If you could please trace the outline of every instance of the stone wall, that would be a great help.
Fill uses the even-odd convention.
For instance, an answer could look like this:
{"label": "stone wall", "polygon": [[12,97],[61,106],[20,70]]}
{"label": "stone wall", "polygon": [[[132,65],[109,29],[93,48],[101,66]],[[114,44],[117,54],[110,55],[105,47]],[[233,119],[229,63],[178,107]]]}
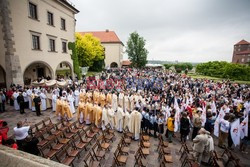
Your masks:
{"label": "stone wall", "polygon": [[66,165],[61,164],[57,162],[49,160],[50,159],[45,159],[41,157],[32,155],[18,150],[11,149],[11,148],[0,145],[0,166],[5,167],[14,167],[12,166],[19,167],[66,167]]}
{"label": "stone wall", "polygon": [[20,84],[24,83],[23,82],[20,63],[19,56],[15,54],[16,50],[15,48],[14,35],[12,32],[13,28],[11,24],[12,23],[12,19],[10,16],[11,13],[9,9],[9,1],[5,0],[1,0],[0,3],[0,8],[1,12],[0,14],[2,19],[1,20],[3,36],[4,46],[6,48],[5,57],[5,64],[6,78],[6,82],[7,86],[10,86],[11,83]]}

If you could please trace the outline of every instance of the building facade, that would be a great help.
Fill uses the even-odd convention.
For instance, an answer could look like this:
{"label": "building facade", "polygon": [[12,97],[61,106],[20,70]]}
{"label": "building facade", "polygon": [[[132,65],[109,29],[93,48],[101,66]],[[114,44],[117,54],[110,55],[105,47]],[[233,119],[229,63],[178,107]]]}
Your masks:
{"label": "building facade", "polygon": [[11,83],[23,85],[25,82],[29,83],[37,78],[48,77],[55,79],[56,75],[56,71],[60,63],[64,63],[71,67],[72,76],[73,63],[70,56],[71,52],[68,48],[68,42],[74,42],[75,25],[76,23],[75,16],[79,11],[65,0],[1,0],[0,5],[1,10],[0,19],[0,84],[8,87]]}
{"label": "building facade", "polygon": [[106,31],[88,32],[78,32],[82,35],[89,33],[93,35],[95,37],[99,39],[100,39],[101,43],[105,49],[105,60],[104,60],[106,69],[107,68],[110,68],[121,67],[122,62],[123,58],[123,50],[124,46],[123,44],[115,32],[113,31],[106,30]]}
{"label": "building facade", "polygon": [[241,40],[241,41],[234,45],[234,49],[233,54],[232,63],[242,64],[246,64],[250,62],[250,43],[244,40]]}

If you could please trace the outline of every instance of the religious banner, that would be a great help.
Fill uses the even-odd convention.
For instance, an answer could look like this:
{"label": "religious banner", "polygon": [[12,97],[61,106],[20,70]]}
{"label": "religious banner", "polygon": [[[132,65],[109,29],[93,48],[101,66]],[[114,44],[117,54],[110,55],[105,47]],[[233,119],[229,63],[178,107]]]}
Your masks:
{"label": "religious banner", "polygon": [[221,119],[225,117],[224,116],[225,114],[223,109],[221,107],[221,109],[218,116],[217,117],[214,124],[214,135],[217,137],[219,137],[219,124]]}
{"label": "religious banner", "polygon": [[211,111],[214,113],[216,113],[216,108],[215,101],[213,101],[211,105]]}
{"label": "religious banner", "polygon": [[241,123],[240,126],[240,134],[242,140],[245,136],[248,136],[248,116],[246,117],[245,118]]}
{"label": "religious banner", "polygon": [[178,109],[180,108],[176,109],[175,117],[174,126],[174,132],[177,132],[179,130],[180,122],[180,109]]}
{"label": "religious banner", "polygon": [[240,121],[238,118],[237,120],[231,123],[231,127],[230,132],[232,139],[233,142],[235,146],[239,145],[240,143],[240,135],[241,137],[240,132]]}

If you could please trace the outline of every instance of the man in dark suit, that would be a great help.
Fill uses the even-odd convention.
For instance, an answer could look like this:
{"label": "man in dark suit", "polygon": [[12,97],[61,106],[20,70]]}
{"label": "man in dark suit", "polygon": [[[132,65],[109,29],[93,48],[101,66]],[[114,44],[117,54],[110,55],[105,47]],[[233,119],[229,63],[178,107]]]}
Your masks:
{"label": "man in dark suit", "polygon": [[20,107],[20,114],[24,114],[26,112],[24,110],[25,106],[24,102],[24,98],[22,94],[22,92],[20,92],[18,98],[17,96],[17,101]]}
{"label": "man in dark suit", "polygon": [[39,96],[36,94],[34,99],[33,100],[35,104],[36,114],[38,116],[40,116],[41,115],[40,108],[41,101],[40,96]]}

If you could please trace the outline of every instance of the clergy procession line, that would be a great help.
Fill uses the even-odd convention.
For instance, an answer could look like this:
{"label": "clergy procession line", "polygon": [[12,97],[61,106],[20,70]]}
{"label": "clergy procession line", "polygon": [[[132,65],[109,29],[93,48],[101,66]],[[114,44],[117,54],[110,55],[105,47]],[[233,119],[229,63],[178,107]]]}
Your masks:
{"label": "clergy procession line", "polygon": [[[248,125],[250,106],[250,89],[248,85],[242,85],[229,82],[231,81],[216,82],[205,79],[195,79],[179,74],[173,72],[160,69],[128,69],[120,68],[118,69],[110,69],[96,77],[88,77],[81,82],[77,81],[73,82],[66,87],[31,87],[20,90],[17,86],[5,93],[10,100],[14,100],[14,107],[23,115],[25,106],[40,115],[40,110],[44,111],[48,108],[52,108],[59,120],[71,120],[75,114],[80,123],[92,124],[99,128],[105,129],[107,125],[119,132],[123,132],[126,127],[133,135],[134,140],[140,139],[140,133],[143,132],[155,137],[165,134],[170,144],[178,131],[181,135],[180,140],[185,143],[188,140],[192,140],[194,145],[195,159],[199,164],[203,160],[205,153],[210,152],[214,150],[213,139],[216,135],[219,139],[218,147],[231,149],[233,144],[236,146],[240,144],[240,150],[245,154],[249,144]],[[193,135],[189,135],[191,131]]]}

